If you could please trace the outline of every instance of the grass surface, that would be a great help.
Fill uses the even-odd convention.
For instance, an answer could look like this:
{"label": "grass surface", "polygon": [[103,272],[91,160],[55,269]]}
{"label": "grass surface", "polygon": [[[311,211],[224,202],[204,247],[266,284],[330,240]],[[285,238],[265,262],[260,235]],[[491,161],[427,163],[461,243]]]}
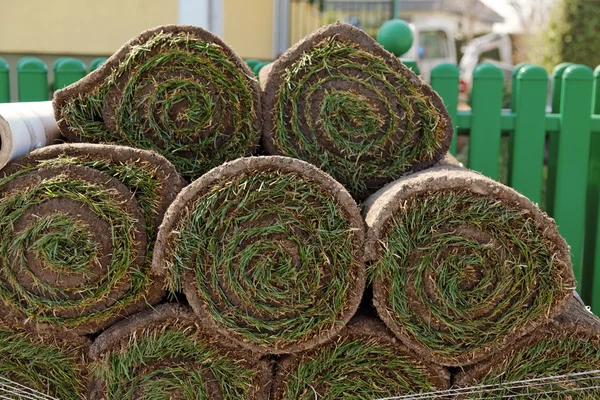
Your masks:
{"label": "grass surface", "polygon": [[170,284],[173,291],[181,290],[181,276],[187,269],[192,271],[188,279],[194,279],[194,289],[216,323],[230,334],[242,341],[265,347],[279,347],[312,339],[340,322],[342,314],[347,309],[351,288],[360,268],[349,220],[342,209],[327,191],[297,174],[262,171],[241,174],[221,181],[195,200],[174,230],[170,266]]}
{"label": "grass surface", "polygon": [[[126,400],[130,399],[163,400],[174,399],[207,400],[215,398],[224,399],[248,399],[255,388],[254,376],[257,372],[252,370],[250,362],[237,360],[210,345],[205,337],[198,334],[193,327],[184,327],[171,326],[150,328],[138,331],[119,347],[105,354],[91,366],[93,376],[105,385],[105,398]],[[221,395],[216,397],[215,391]]]}
{"label": "grass surface", "polygon": [[[152,245],[150,241],[146,250],[146,261],[141,264],[137,258],[133,233],[138,229],[137,221],[124,207],[122,199],[116,197],[104,185],[104,181],[79,180],[61,173],[63,167],[84,166],[106,172],[106,181],[112,176],[123,182],[134,194],[144,214],[147,234],[152,238],[156,229],[156,215],[161,200],[158,194],[160,182],[154,178],[157,168],[147,163],[112,163],[66,156],[40,162],[36,165],[24,168],[0,181],[0,188],[26,179],[37,171],[50,168],[56,171],[55,175],[27,188],[5,192],[0,200],[0,233],[5,239],[0,244],[0,259],[4,267],[0,281],[0,298],[10,307],[37,321],[77,327],[92,321],[101,322],[120,312],[127,306],[144,298],[151,283],[148,274]],[[36,216],[20,231],[14,232],[15,223],[30,214],[30,209],[54,199],[66,199],[65,208],[53,210]],[[75,205],[81,205],[93,215],[94,221],[76,213]],[[107,248],[103,247],[98,235],[104,228],[108,237]],[[115,300],[111,305],[96,307],[97,303],[103,304],[109,296]],[[127,281],[131,284],[118,295],[113,294]],[[40,272],[52,274],[52,281],[40,276]],[[31,265],[31,260],[37,260],[38,266]]]}
{"label": "grass surface", "polygon": [[[37,168],[42,168],[46,166],[79,165],[95,169],[103,172],[115,178],[122,183],[134,194],[135,198],[144,214],[145,226],[149,238],[155,238],[157,229],[156,222],[156,216],[160,209],[162,200],[161,193],[164,189],[165,182],[158,178],[158,167],[147,161],[132,160],[131,162],[123,162],[115,163],[108,160],[103,160],[101,156],[96,156],[88,158],[65,156],[47,160],[41,161]],[[149,241],[149,247],[148,258],[151,258],[151,247],[153,243]]]}
{"label": "grass surface", "polygon": [[487,392],[474,393],[463,398],[492,399],[511,397],[517,399],[569,399],[592,400],[600,398],[600,391],[597,374],[583,375],[569,378],[557,379],[545,382],[541,381],[535,382],[520,388],[509,389],[501,387],[503,383],[590,371],[596,371],[600,365],[600,346],[597,340],[590,341],[586,338],[565,338],[545,339],[530,347],[512,353],[510,357],[500,364],[493,366],[489,373],[476,385],[498,385],[494,389]]}
{"label": "grass surface", "polygon": [[345,338],[321,347],[317,350],[299,356],[299,361],[291,370],[283,372],[285,388],[282,396],[277,399],[345,399],[369,400],[386,397],[433,391],[434,387],[428,379],[429,372],[416,359],[398,353],[398,349],[385,342],[381,342],[376,339],[355,339]]}
{"label": "grass surface", "polygon": [[[117,69],[113,70],[103,83],[89,93],[85,93],[68,101],[62,109],[62,117],[74,132],[84,141],[120,144],[157,151],[171,161],[181,174],[190,178],[196,178],[223,162],[243,156],[254,150],[261,132],[255,127],[256,115],[255,96],[249,79],[220,45],[200,40],[187,33],[175,34],[159,33],[144,43],[133,47]],[[115,127],[110,129],[105,124],[107,103],[114,112]],[[118,90],[117,98],[107,95]]]}
{"label": "grass surface", "polygon": [[304,54],[292,65],[285,70],[283,82],[277,93],[275,108],[272,115],[274,128],[272,136],[275,147],[283,154],[308,161],[318,166],[346,185],[351,193],[363,196],[367,193],[366,181],[379,178],[385,182],[398,178],[416,163],[432,159],[442,146],[441,142],[445,136],[445,124],[440,113],[427,97],[406,78],[391,67],[383,60],[353,43],[345,42],[336,38],[327,38]]}
{"label": "grass surface", "polygon": [[512,208],[492,198],[476,196],[469,192],[457,190],[428,193],[424,196],[410,198],[394,217],[384,241],[384,254],[371,268],[371,277],[382,281],[385,286],[393,323],[409,337],[437,356],[451,359],[468,353],[481,351],[500,342],[504,338],[522,329],[535,319],[544,319],[555,305],[564,298],[568,288],[560,275],[563,264],[555,257],[559,249],[542,234],[526,211]]}
{"label": "grass surface", "polygon": [[[0,328],[0,377],[6,378],[35,390],[60,399],[83,399],[85,391],[85,382],[83,378],[83,369],[81,365],[81,361],[73,350],[66,349],[62,350],[55,346],[44,344],[23,333],[19,333]],[[0,396],[7,394],[0,390]]]}

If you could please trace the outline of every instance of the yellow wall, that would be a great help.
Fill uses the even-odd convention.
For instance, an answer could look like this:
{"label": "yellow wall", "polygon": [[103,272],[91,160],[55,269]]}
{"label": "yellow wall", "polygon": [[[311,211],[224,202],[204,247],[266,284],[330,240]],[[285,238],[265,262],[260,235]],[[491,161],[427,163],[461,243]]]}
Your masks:
{"label": "yellow wall", "polygon": [[273,27],[274,11],[273,0],[223,0],[224,7],[223,28],[223,40],[236,51],[239,56],[243,58],[254,58],[264,60],[271,60],[273,57]]}
{"label": "yellow wall", "polygon": [[[159,25],[178,23],[178,0],[0,0],[0,53],[75,55],[111,55],[127,41],[142,31]],[[223,0],[222,39],[242,57],[269,60],[273,59],[274,0]],[[322,25],[318,8],[306,2],[298,3],[292,0],[290,11],[290,46]]]}
{"label": "yellow wall", "polygon": [[0,53],[52,54],[111,55],[129,39],[146,29],[159,25],[177,23],[177,0],[1,0],[0,13]]}
{"label": "yellow wall", "polygon": [[316,30],[322,26],[321,14],[318,5],[312,5],[307,2],[298,3],[292,1],[290,11],[290,46],[296,43],[310,33]]}

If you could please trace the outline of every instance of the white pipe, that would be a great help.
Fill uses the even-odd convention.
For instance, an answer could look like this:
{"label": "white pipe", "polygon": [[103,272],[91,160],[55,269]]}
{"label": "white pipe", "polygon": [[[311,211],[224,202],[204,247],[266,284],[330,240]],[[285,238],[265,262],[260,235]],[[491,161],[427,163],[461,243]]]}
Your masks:
{"label": "white pipe", "polygon": [[55,143],[60,136],[60,132],[55,119],[51,101],[41,102],[6,103],[0,104],[0,169],[4,167],[7,163],[36,149]]}

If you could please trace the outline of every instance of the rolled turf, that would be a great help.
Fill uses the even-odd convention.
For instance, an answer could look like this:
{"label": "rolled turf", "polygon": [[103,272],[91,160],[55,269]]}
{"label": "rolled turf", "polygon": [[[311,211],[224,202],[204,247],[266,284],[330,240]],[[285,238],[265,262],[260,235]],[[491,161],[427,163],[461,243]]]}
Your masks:
{"label": "rolled turf", "polygon": [[194,310],[209,329],[225,336],[231,341],[258,353],[283,353],[303,350],[323,342],[339,331],[352,316],[360,303],[365,283],[365,271],[363,259],[364,226],[358,207],[347,191],[329,176],[308,163],[287,157],[270,156],[238,159],[214,169],[184,189],[170,207],[161,226],[153,259],[153,267],[157,273],[165,275],[172,291],[182,290]]}
{"label": "rolled turf", "polygon": [[[600,320],[573,299],[564,313],[515,343],[507,350],[494,355],[492,359],[466,369],[456,376],[455,384],[460,387],[479,387],[466,390],[456,390],[457,394],[463,392],[460,398],[471,399],[492,399],[509,397],[519,399],[572,399],[591,400],[600,398],[600,390],[598,383],[600,364]],[[559,376],[563,378],[552,378]]]}
{"label": "rolled turf", "polygon": [[250,353],[225,347],[223,343],[208,335],[189,307],[173,304],[166,304],[136,315],[111,327],[96,339],[90,350],[90,356],[93,361],[90,368],[92,379],[88,398],[92,400],[109,399],[199,399],[232,399],[268,399],[272,370],[270,361],[260,360]]}
{"label": "rolled turf", "polygon": [[381,322],[374,318],[360,316],[354,318],[338,335],[330,341],[306,352],[284,357],[277,364],[277,370],[273,385],[272,400],[297,399],[346,399],[367,400],[423,393],[450,388],[450,373],[445,368],[426,363],[400,343],[393,336]]}
{"label": "rolled turf", "polygon": [[118,146],[77,144],[53,146],[37,150],[13,162],[0,172],[0,264],[0,317],[12,325],[49,326],[55,329],[85,334],[94,333],[105,328],[123,316],[158,302],[164,295],[163,283],[156,280],[150,269],[151,256],[158,227],[167,207],[182,187],[182,181],[172,165],[163,157],[151,152]]}
{"label": "rolled turf", "polygon": [[85,399],[87,377],[84,358],[90,343],[86,338],[69,336],[54,337],[47,335],[43,337],[25,331],[5,328],[0,322],[0,399],[43,399],[42,395],[51,396],[60,399]]}
{"label": "rolled turf", "polygon": [[264,127],[263,143],[267,153],[298,158],[309,162],[329,173],[340,182],[357,198],[361,199],[409,171],[416,171],[433,165],[443,157],[449,146],[453,132],[451,121],[439,96],[396,58],[365,33],[347,24],[336,23],[317,30],[292,47],[273,63],[268,75],[260,81],[264,85],[263,102]]}
{"label": "rolled turf", "polygon": [[365,252],[373,285],[374,303],[379,315],[389,328],[409,347],[431,361],[448,366],[469,365],[487,357],[540,326],[547,318],[555,316],[564,309],[575,285],[568,246],[558,232],[554,221],[523,196],[511,189],[474,172],[453,165],[431,169],[402,178],[373,195],[365,204],[365,219],[368,229]]}
{"label": "rolled turf", "polygon": [[100,67],[81,80],[55,93],[53,101],[57,121],[62,134],[70,141],[119,144],[153,150],[165,156],[184,177],[195,178],[225,161],[253,153],[259,141],[261,130],[261,108],[258,83],[245,63],[220,39],[199,27],[183,25],[166,25],[145,31],[129,41]]}

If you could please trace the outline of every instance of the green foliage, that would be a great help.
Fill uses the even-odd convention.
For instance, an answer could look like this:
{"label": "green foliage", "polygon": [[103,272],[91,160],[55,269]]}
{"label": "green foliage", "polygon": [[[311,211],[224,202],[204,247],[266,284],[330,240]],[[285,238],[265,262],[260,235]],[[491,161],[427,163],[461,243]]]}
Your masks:
{"label": "green foliage", "polygon": [[563,62],[569,62],[586,65],[593,68],[600,64],[600,42],[598,38],[600,34],[600,0],[559,0],[557,4],[553,6],[552,13],[548,27],[543,37],[545,44],[545,49],[543,62],[545,67],[550,71],[557,65]]}

